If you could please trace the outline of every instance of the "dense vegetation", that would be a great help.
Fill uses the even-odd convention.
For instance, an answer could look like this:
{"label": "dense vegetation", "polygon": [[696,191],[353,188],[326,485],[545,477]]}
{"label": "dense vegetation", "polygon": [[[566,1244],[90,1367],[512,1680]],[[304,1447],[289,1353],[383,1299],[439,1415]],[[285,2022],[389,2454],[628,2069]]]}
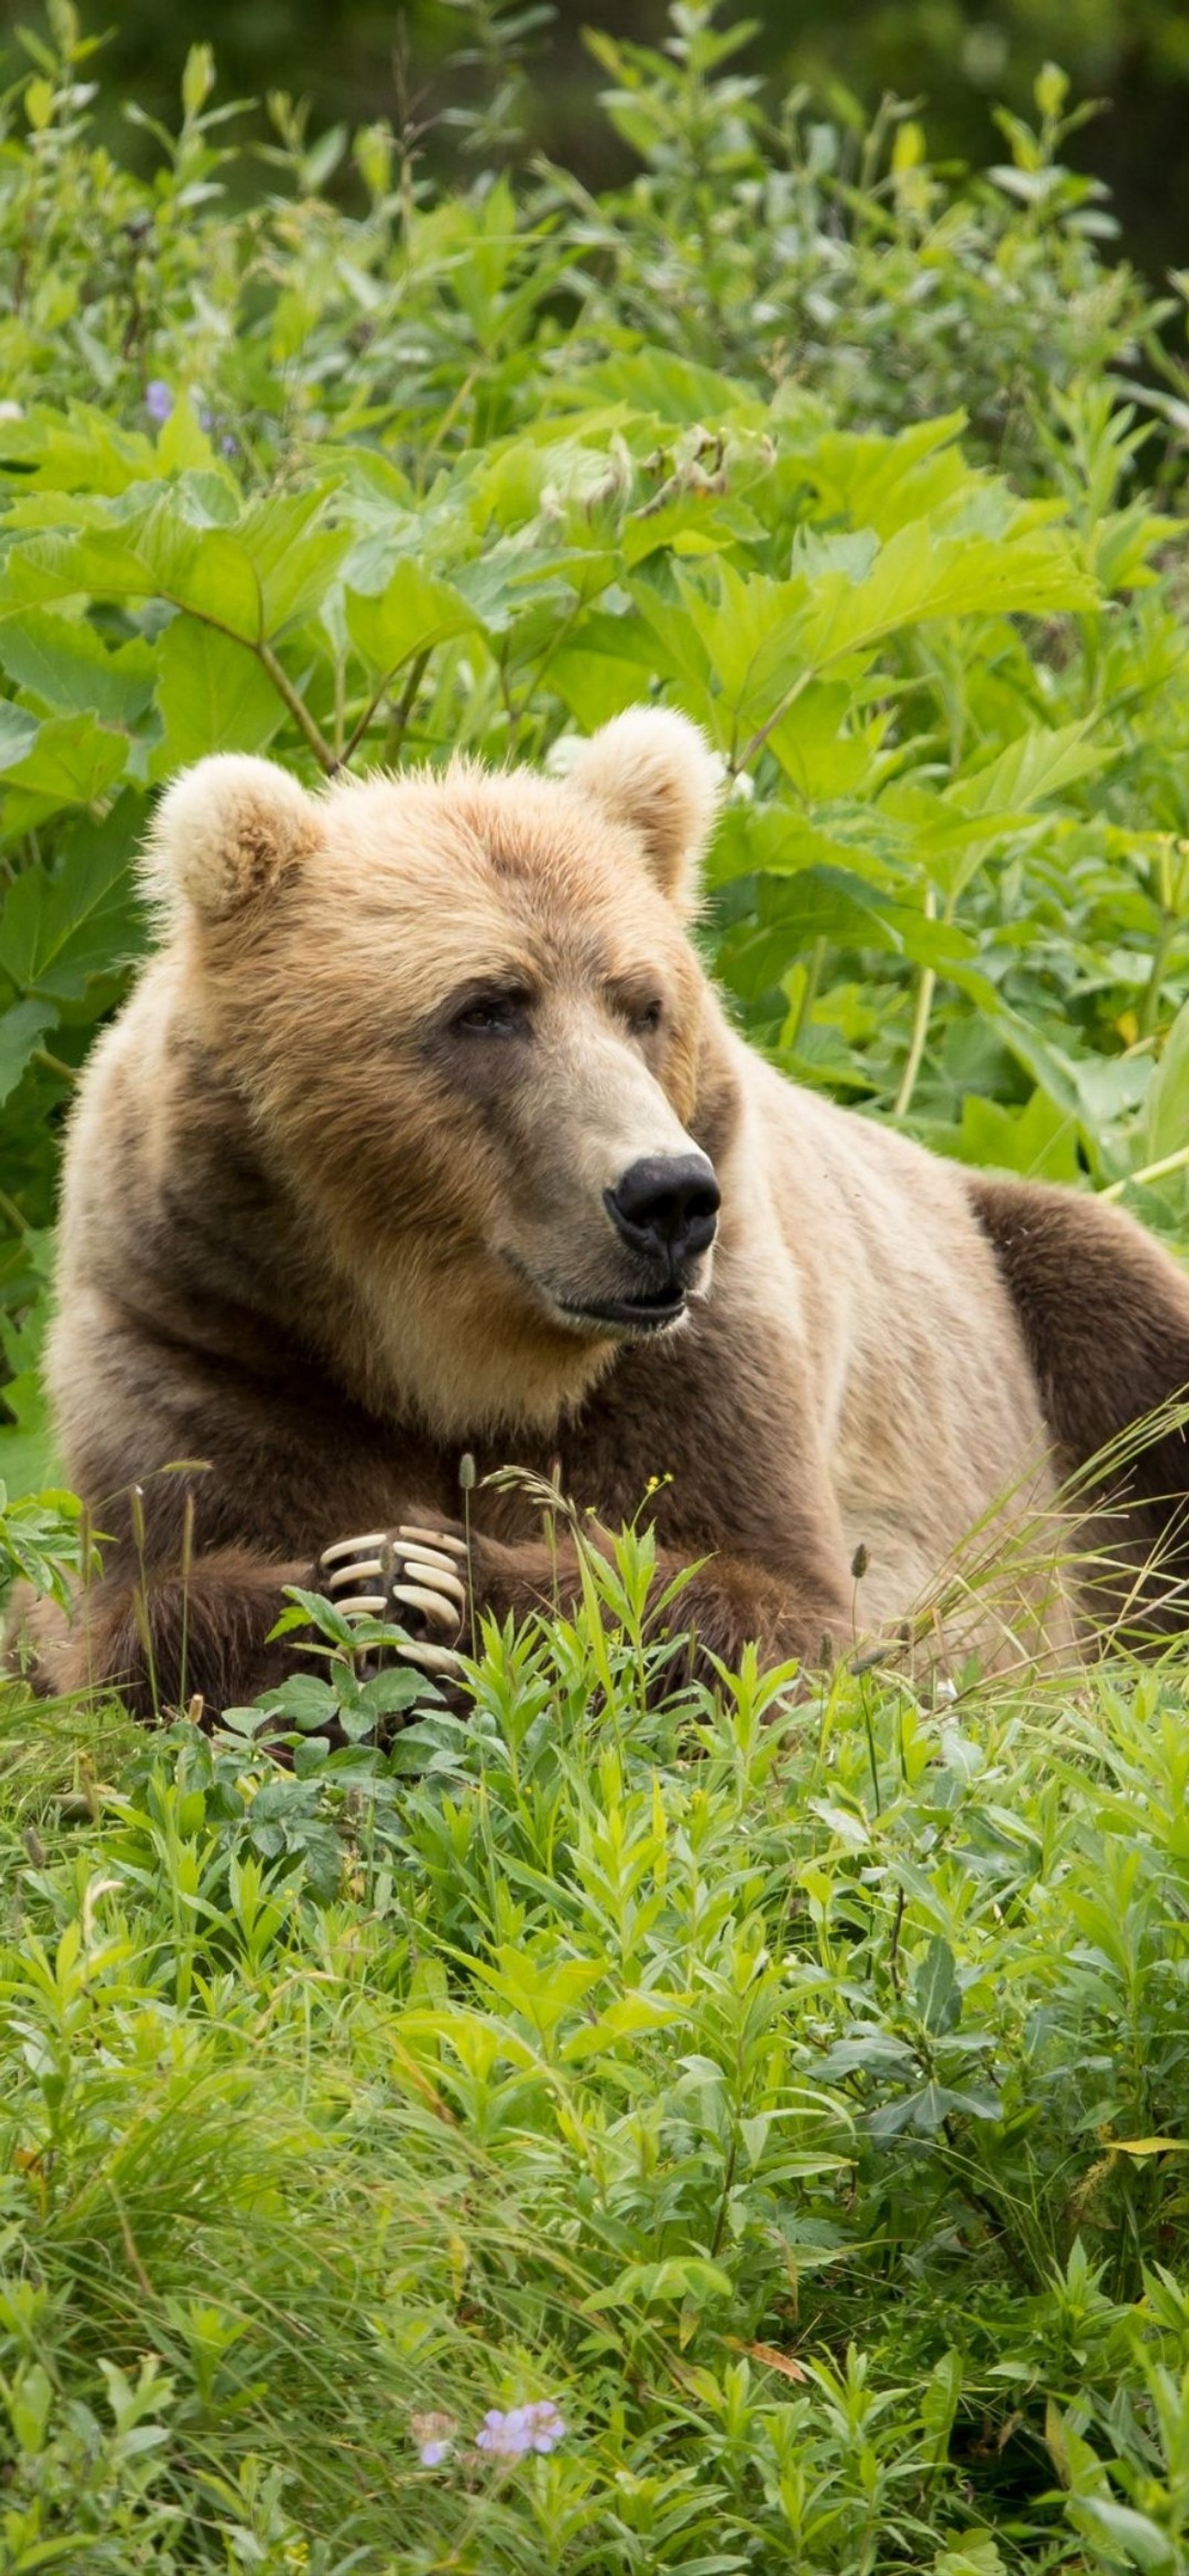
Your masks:
{"label": "dense vegetation", "polygon": [[[440,166],[467,136],[458,114],[503,93],[502,122],[517,129],[519,153],[543,149],[577,169],[591,185],[607,184],[623,161],[606,121],[591,115],[585,39],[589,20],[617,35],[656,45],[666,33],[666,0],[606,0],[590,13],[550,0],[465,0],[461,15],[456,0],[406,0],[398,12],[377,0],[171,0],[123,0],[106,28],[108,76],[100,109],[107,135],[119,133],[118,99],[130,95],[168,122],[190,42],[213,41],[228,96],[260,100],[298,65],[321,122],[352,127],[380,113],[433,126],[426,145]],[[1047,57],[1057,55],[1085,97],[1110,100],[1111,116],[1097,119],[1078,146],[1087,167],[1112,184],[1124,230],[1155,278],[1184,263],[1189,184],[1181,140],[1189,90],[1189,18],[1176,0],[932,0],[772,0],[745,13],[752,24],[745,65],[775,96],[804,82],[850,121],[888,93],[925,100],[936,153],[977,163],[987,157],[997,102],[1028,114],[1034,78]],[[0,29],[12,29],[29,16],[23,0],[0,0]],[[527,78],[506,79],[508,49],[527,55]]]}
{"label": "dense vegetation", "polygon": [[[1189,2259],[1185,2213],[1186,1707],[1179,1669],[919,1697],[862,1674],[790,1709],[752,1672],[705,1700],[645,1704],[641,1540],[624,1545],[612,1643],[595,1614],[490,1648],[466,1727],[430,1707],[384,1752],[340,1662],[349,1750],[330,1754],[316,1690],[290,1702],[294,1760],[278,1771],[249,1711],[212,1746],[183,1721],[138,1741],[115,1710],[37,1712],[13,1688],[3,1714],[5,2179],[0,2281],[0,2569],[230,2569],[917,2570],[1189,2567]],[[601,199],[560,168],[431,190],[407,135],[320,136],[279,99],[270,164],[235,170],[202,47],[151,177],[129,176],[93,138],[89,41],[59,0],[0,141],[0,785],[0,1206],[8,1493],[48,1486],[54,1469],[37,1385],[61,1115],[145,937],[129,863],[159,782],[210,748],[267,750],[306,776],[448,753],[549,760],[621,705],[657,693],[707,726],[731,781],[706,918],[707,951],[751,1035],[786,1069],[966,1160],[1110,1190],[1175,1239],[1189,1216],[1189,669],[1183,644],[1185,384],[1146,289],[1103,255],[1100,196],[1065,157],[1077,112],[1052,68],[994,170],[967,184],[934,169],[918,119],[891,106],[861,143],[802,101],[769,118],[714,7],[678,6],[666,52],[599,43],[610,113],[640,175]],[[58,1585],[79,1544],[69,1502],[38,1491],[0,1510],[0,1568]]]}

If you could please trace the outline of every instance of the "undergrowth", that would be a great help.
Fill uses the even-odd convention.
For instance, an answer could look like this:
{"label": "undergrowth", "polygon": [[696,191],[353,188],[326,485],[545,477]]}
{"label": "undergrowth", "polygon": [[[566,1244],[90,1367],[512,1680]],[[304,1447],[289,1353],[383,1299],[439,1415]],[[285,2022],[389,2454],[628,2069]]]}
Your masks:
{"label": "undergrowth", "polygon": [[[299,1736],[282,1766],[243,1719],[211,1740],[186,1721],[139,1736],[115,1709],[31,1712],[15,1687],[3,1706],[1,1817],[8,1918],[0,1970],[4,2062],[0,2375],[9,2462],[0,2513],[2,2568],[357,2570],[819,2571],[1182,2568],[1189,2564],[1189,2214],[1185,2185],[1189,2080],[1189,1725],[1181,1676],[1108,1667],[1075,1684],[921,1689],[842,1674],[816,1699],[747,1667],[717,1693],[646,1705],[638,1650],[583,1614],[513,1638],[492,1630],[466,1722],[427,1706],[386,1751]],[[554,2429],[540,2454],[523,2448],[529,2405]]]}

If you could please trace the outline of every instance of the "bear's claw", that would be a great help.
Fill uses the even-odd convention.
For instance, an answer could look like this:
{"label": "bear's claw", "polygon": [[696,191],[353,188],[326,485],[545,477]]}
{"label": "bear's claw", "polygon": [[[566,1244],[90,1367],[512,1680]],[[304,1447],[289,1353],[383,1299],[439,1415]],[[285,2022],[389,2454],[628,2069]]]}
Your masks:
{"label": "bear's claw", "polygon": [[[318,1561],[329,1598],[344,1612],[395,1619],[410,1632],[410,1643],[402,1649],[401,1659],[431,1672],[454,1673],[460,1668],[457,1647],[469,1606],[461,1561],[466,1557],[465,1543],[449,1533],[414,1525],[401,1525],[394,1531],[373,1532],[337,1542],[323,1551]],[[428,1622],[437,1629],[443,1642],[433,1642],[423,1633]]]}

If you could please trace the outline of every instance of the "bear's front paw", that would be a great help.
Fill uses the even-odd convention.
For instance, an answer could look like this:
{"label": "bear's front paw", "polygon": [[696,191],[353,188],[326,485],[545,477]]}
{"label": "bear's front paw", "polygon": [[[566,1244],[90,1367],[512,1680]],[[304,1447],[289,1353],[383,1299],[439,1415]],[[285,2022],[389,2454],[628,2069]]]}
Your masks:
{"label": "bear's front paw", "polygon": [[469,1615],[465,1541],[440,1528],[410,1524],[337,1542],[323,1551],[317,1562],[327,1595],[342,1610],[390,1620],[404,1627],[411,1641],[402,1651],[402,1659],[434,1674],[454,1675],[461,1668],[457,1648]]}

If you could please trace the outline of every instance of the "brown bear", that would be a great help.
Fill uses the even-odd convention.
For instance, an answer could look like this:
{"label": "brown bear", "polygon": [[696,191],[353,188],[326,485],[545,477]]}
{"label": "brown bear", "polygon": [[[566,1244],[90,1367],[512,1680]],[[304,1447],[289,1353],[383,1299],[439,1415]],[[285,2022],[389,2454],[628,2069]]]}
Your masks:
{"label": "brown bear", "polygon": [[[673,712],[639,707],[584,744],[565,780],[473,767],[335,783],[318,795],[264,760],[217,755],[178,779],[160,804],[146,873],[162,944],[91,1060],[69,1138],[50,1378],[67,1475],[110,1540],[101,1575],[69,1624],[39,1610],[42,1682],[60,1691],[113,1681],[141,1708],[199,1694],[215,1710],[278,1683],[300,1649],[268,1641],[289,1583],[396,1610],[436,1669],[450,1669],[469,1586],[479,1611],[526,1613],[573,1592],[575,1563],[544,1540],[522,1490],[481,1481],[509,1461],[546,1473],[610,1528],[648,1502],[658,1528],[658,1587],[696,1567],[670,1616],[703,1671],[755,1641],[764,1660],[814,1660],[913,1619],[991,1661],[1070,1647],[1102,1572],[1084,1552],[1074,1580],[1058,1482],[1189,1382],[1189,1283],[1136,1224],[1082,1194],[982,1178],[787,1082],[734,1032],[690,942],[700,860],[715,814],[718,766],[695,728]],[[1175,1413],[1141,1457],[1119,1456],[1111,1493],[1109,1596],[1163,1627],[1178,1622],[1188,1455]],[[479,1475],[467,1557],[455,1538],[461,1456],[471,1452]]]}

